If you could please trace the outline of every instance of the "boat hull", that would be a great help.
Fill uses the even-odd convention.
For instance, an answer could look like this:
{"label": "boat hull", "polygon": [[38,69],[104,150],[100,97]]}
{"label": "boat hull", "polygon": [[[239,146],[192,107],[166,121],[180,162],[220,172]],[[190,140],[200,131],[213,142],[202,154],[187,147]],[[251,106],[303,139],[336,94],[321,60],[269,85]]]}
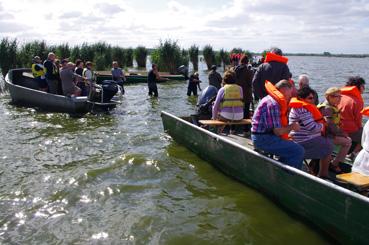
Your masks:
{"label": "boat hull", "polygon": [[325,232],[332,238],[343,244],[363,244],[369,242],[369,203],[368,198],[323,180],[264,156],[247,147],[236,143],[226,138],[210,132],[166,112],[161,113],[164,129],[175,141],[185,146],[203,159],[209,162],[226,174],[264,193],[274,201],[286,209],[296,214]]}
{"label": "boat hull", "polygon": [[87,102],[87,96],[75,97],[69,97],[60,95],[52,94],[35,89],[34,80],[31,78],[24,76],[23,73],[31,71],[28,69],[14,69],[9,71],[9,72],[5,79],[6,87],[9,91],[11,97],[12,103],[29,107],[36,107],[46,111],[58,112],[75,113],[84,113],[89,112],[90,106]]}

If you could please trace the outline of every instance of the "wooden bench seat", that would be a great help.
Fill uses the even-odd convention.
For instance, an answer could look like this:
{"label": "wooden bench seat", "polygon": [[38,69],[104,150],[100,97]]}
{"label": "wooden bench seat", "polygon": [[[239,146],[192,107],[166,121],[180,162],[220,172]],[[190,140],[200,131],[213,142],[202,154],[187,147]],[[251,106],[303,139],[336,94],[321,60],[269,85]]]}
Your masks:
{"label": "wooden bench seat", "polygon": [[217,126],[236,125],[244,125],[251,124],[251,119],[243,119],[239,121],[229,121],[211,120],[199,120],[199,123],[204,124],[202,125]]}
{"label": "wooden bench seat", "polygon": [[355,172],[350,172],[352,173],[347,173],[336,175],[336,178],[341,181],[343,181],[355,186],[357,188],[361,190],[369,188],[369,176],[363,175],[359,173]]}

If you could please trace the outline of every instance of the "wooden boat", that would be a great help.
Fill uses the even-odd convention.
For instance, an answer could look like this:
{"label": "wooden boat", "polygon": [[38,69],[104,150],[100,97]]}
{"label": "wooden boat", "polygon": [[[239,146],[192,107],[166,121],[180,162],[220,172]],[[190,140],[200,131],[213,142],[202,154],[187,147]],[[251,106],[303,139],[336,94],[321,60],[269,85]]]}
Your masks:
{"label": "wooden boat", "polygon": [[[126,80],[127,79],[125,83],[147,83],[147,73],[146,75],[138,74],[129,74],[127,75],[126,76]],[[181,81],[185,80],[185,77],[182,75],[177,75],[161,74],[161,77],[166,78],[170,80],[177,80]],[[98,74],[96,79],[98,83],[103,81],[104,80],[111,80],[112,78],[113,77],[109,74]]]}
{"label": "wooden boat", "polygon": [[161,115],[165,132],[169,134],[174,140],[183,145],[228,175],[264,193],[278,204],[319,228],[339,243],[348,244],[364,244],[369,242],[369,198],[328,181],[319,178],[302,171],[283,164],[254,151],[250,141],[245,138],[235,135],[218,135],[193,124],[189,121],[162,111]]}
{"label": "wooden boat", "polygon": [[10,70],[5,79],[5,86],[9,91],[11,98],[13,104],[22,105],[22,106],[39,108],[46,111],[57,112],[63,112],[73,114],[81,114],[89,112],[93,110],[96,111],[100,111],[98,109],[109,110],[115,107],[120,101],[112,101],[112,103],[102,103],[89,101],[87,96],[70,97],[61,95],[53,94],[38,90],[38,86],[31,73],[30,69],[23,68],[21,69],[16,69]]}

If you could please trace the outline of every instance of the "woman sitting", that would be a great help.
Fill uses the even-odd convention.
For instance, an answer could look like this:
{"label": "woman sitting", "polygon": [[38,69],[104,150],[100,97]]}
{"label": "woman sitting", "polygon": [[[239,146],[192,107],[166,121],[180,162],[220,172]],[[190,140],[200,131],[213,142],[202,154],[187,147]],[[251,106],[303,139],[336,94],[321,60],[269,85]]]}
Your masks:
{"label": "woman sitting", "polygon": [[354,148],[351,157],[352,160],[360,150],[361,148],[362,124],[362,115],[360,112],[363,108],[364,102],[361,94],[365,91],[365,80],[358,76],[355,77],[350,77],[347,82],[345,87],[341,88],[341,93],[342,97],[340,102],[337,107],[341,112],[341,129],[348,134],[352,141],[352,144]]}
{"label": "woman sitting", "polygon": [[304,87],[298,90],[298,98],[292,98],[289,105],[290,105],[291,109],[289,116],[289,124],[296,122],[300,124],[300,130],[296,131],[293,130],[289,133],[293,141],[301,145],[305,150],[304,159],[320,159],[320,166],[318,176],[324,178],[328,177],[329,162],[331,158],[332,148],[333,148],[332,144],[328,138],[321,136],[325,129],[324,123],[325,123],[324,119],[317,107],[314,104],[314,90],[309,87]]}
{"label": "woman sitting", "polygon": [[244,115],[243,112],[243,92],[241,87],[236,84],[236,77],[234,71],[226,71],[223,78],[223,82],[224,86],[218,91],[212,111],[212,119],[216,119],[224,121],[237,121],[242,120]]}
{"label": "woman sitting", "polygon": [[327,137],[333,139],[333,143],[339,146],[340,148],[334,160],[331,162],[330,169],[337,174],[342,172],[339,166],[339,163],[344,161],[347,154],[351,146],[351,139],[346,132],[340,129],[340,112],[337,107],[341,100],[341,96],[340,89],[335,87],[331,87],[325,92],[325,96],[326,100],[322,103],[318,105],[318,109],[319,108],[327,123]]}

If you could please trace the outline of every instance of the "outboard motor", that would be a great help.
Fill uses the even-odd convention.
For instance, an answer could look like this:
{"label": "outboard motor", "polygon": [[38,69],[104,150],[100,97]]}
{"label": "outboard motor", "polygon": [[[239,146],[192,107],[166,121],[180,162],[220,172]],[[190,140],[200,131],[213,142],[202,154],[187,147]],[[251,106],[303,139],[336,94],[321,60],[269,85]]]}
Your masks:
{"label": "outboard motor", "polygon": [[209,85],[209,86],[202,90],[202,92],[198,99],[197,105],[197,115],[202,119],[210,119],[212,115],[212,104],[215,100],[218,91],[217,88],[211,85]]}
{"label": "outboard motor", "polygon": [[178,73],[184,76],[186,80],[189,79],[188,74],[189,70],[188,72],[188,67],[184,65],[181,65],[181,66],[177,68]]}
{"label": "outboard motor", "polygon": [[118,86],[116,82],[112,80],[104,80],[98,85],[95,84],[90,91],[88,99],[93,102],[95,102],[108,103],[118,91]]}

